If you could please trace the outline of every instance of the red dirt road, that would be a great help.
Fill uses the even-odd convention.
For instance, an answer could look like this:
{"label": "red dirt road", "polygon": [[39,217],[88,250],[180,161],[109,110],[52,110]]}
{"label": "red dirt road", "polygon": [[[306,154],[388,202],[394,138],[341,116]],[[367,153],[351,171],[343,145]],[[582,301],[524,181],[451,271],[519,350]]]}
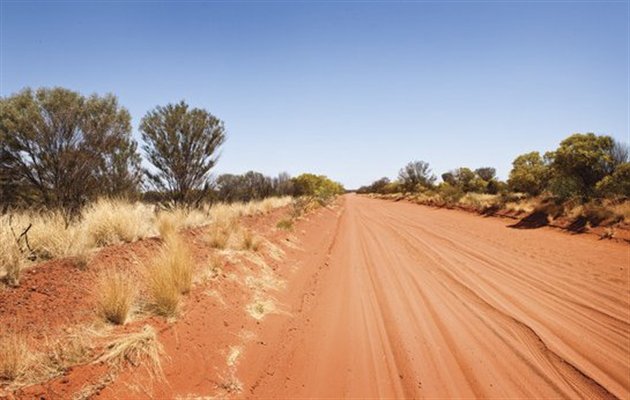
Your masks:
{"label": "red dirt road", "polygon": [[280,298],[289,314],[268,316],[259,333],[260,342],[247,346],[237,372],[244,382],[242,396],[270,398],[324,397],[397,398],[509,397],[630,398],[630,316],[629,285],[630,247],[626,244],[598,240],[590,235],[571,235],[550,229],[524,230],[509,228],[510,220],[482,217],[462,212],[371,199],[347,195],[336,233],[313,261],[305,260],[289,281],[286,295]]}

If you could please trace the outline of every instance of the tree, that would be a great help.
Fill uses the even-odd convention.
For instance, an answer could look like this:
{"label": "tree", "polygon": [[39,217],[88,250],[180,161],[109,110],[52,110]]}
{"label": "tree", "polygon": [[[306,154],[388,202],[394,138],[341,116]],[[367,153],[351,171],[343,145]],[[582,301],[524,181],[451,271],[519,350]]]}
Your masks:
{"label": "tree", "polygon": [[38,202],[47,207],[61,208],[72,214],[86,201],[104,193],[112,195],[126,194],[136,191],[140,180],[140,159],[131,136],[130,116],[127,110],[119,106],[116,97],[112,95],[85,97],[76,92],[61,88],[41,88],[35,91],[28,89],[0,100],[0,166],[2,170],[2,202],[15,200],[20,197],[29,197],[29,202]]}
{"label": "tree", "polygon": [[630,162],[626,162],[617,166],[613,174],[604,177],[596,186],[597,191],[604,196],[618,196],[628,198],[630,198]]}
{"label": "tree", "polygon": [[383,194],[390,183],[391,183],[388,177],[384,177],[377,180],[372,183],[372,184],[362,187],[357,190],[358,193],[379,193]]}
{"label": "tree", "polygon": [[145,173],[150,181],[157,189],[169,192],[175,201],[189,203],[198,200],[200,195],[209,188],[208,178],[211,170],[217,162],[216,152],[225,139],[225,131],[223,122],[204,109],[191,108],[183,101],[177,104],[169,104],[163,107],[159,106],[145,115],[141,121],[140,128],[141,135],[144,142],[143,149],[149,162],[153,165],[153,169],[145,169]]}
{"label": "tree", "polygon": [[292,195],[294,191],[293,183],[290,176],[287,172],[281,172],[277,177],[272,179],[273,190],[275,194],[279,196],[283,196]]}
{"label": "tree", "polygon": [[475,173],[469,168],[465,167],[461,167],[453,172],[457,186],[459,186],[464,193],[469,193],[467,192],[476,191],[473,189],[477,186],[473,184],[476,177]]}
{"label": "tree", "polygon": [[339,183],[333,181],[324,175],[317,175],[308,173],[304,173],[292,179],[295,190],[295,195],[300,196],[310,196],[315,198],[321,202],[324,203],[328,201],[336,195],[344,193],[344,187]]}
{"label": "tree", "polygon": [[423,161],[414,161],[409,163],[399,171],[399,179],[401,182],[404,189],[409,192],[416,191],[419,187],[428,188],[432,187],[436,179],[435,175],[432,174],[429,164]]}
{"label": "tree", "polygon": [[513,167],[510,173],[508,181],[508,185],[511,191],[526,193],[530,195],[539,195],[546,187],[549,180],[549,168],[546,162],[541,156],[539,152],[536,151],[520,155],[512,163]]}
{"label": "tree", "polygon": [[457,185],[457,181],[453,172],[451,171],[444,173],[441,176],[443,182],[447,183],[452,186],[456,186]]}
{"label": "tree", "polygon": [[496,169],[491,167],[480,167],[482,168],[478,168],[474,171],[476,175],[482,179],[487,182],[489,182],[495,178],[496,174]]}
{"label": "tree", "polygon": [[552,171],[555,179],[571,179],[575,184],[576,194],[586,198],[590,197],[595,192],[595,185],[614,169],[612,153],[615,146],[613,138],[606,136],[599,136],[592,133],[585,134],[574,134],[563,140],[555,151],[550,154]]}

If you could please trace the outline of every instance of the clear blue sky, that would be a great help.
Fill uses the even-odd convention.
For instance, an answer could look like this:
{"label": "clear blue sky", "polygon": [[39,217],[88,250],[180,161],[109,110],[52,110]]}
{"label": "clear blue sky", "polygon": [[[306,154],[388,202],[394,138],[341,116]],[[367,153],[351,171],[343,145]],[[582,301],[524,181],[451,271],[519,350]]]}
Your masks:
{"label": "clear blue sky", "polygon": [[228,134],[216,172],[243,172],[251,169],[271,174],[286,170],[293,175],[306,171],[326,174],[352,188],[384,176],[395,177],[400,167],[412,159],[427,160],[437,174],[459,166],[494,166],[505,179],[515,156],[531,150],[550,150],[571,133],[593,131],[628,141],[629,127],[628,2],[341,2],[155,2],[3,1],[1,8],[1,95],[9,95],[24,87],[63,86],[87,94],[113,92],[131,112],[135,129],[144,113],[155,106],[184,99],[194,106],[205,108],[226,122]]}

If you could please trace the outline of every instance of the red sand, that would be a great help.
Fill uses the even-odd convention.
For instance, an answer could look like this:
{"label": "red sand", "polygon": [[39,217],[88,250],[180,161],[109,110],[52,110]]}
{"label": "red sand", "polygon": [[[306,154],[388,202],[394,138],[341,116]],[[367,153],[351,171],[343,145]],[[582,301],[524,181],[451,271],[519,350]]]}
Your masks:
{"label": "red sand", "polygon": [[[158,328],[168,356],[163,362],[166,381],[152,380],[144,368],[129,369],[100,392],[99,398],[198,398],[227,395],[262,398],[338,397],[368,398],[545,397],[630,398],[630,245],[597,239],[592,235],[571,235],[548,228],[514,229],[508,227],[513,221],[495,218],[483,218],[469,213],[372,199],[349,195],[337,210],[322,209],[295,225],[299,249],[284,245],[286,255],[281,262],[265,257],[269,264],[286,282],[286,289],[264,291],[280,304],[279,311],[257,322],[243,310],[252,297],[246,288],[226,278],[208,286],[221,294],[223,302],[203,292],[209,288],[197,288],[187,302],[185,314],[172,324],[151,319]],[[47,392],[49,398],[60,398],[73,392],[57,391],[64,383],[57,381],[44,386],[45,390],[24,392],[22,397]],[[70,384],[77,389],[97,375],[80,372],[94,367],[83,367],[70,374]],[[264,234],[280,244],[292,235],[272,229],[274,223],[267,221]]]}

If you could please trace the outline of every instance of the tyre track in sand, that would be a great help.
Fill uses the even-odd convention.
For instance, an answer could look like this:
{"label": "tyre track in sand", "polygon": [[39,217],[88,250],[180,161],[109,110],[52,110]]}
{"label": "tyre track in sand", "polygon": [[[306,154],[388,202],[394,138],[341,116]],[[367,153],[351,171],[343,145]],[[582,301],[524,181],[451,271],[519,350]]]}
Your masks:
{"label": "tyre track in sand", "polygon": [[520,230],[507,228],[504,219],[484,218],[458,211],[438,210],[410,204],[381,201],[346,195],[345,207],[325,269],[321,269],[309,307],[291,317],[295,330],[271,343],[258,357],[270,359],[265,371],[274,370],[273,375],[263,372],[247,395],[255,397],[462,398],[501,397],[630,398],[630,308],[628,280],[630,248],[627,244],[599,241],[546,229]]}

